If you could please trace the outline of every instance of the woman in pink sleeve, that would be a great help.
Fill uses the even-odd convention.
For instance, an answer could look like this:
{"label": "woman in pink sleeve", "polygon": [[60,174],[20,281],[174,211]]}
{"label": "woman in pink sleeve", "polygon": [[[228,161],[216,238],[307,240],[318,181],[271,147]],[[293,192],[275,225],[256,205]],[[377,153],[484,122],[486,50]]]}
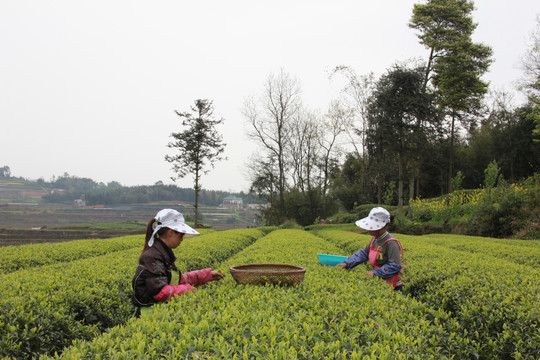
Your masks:
{"label": "woman in pink sleeve", "polygon": [[159,302],[167,302],[174,296],[183,294],[188,291],[193,291],[195,286],[223,278],[222,274],[209,268],[189,272],[181,274],[175,264],[176,258],[172,250],[179,246],[184,237],[196,236],[200,234],[186,224],[181,213],[173,209],[163,209],[157,213],[156,217],[150,220],[147,227],[146,236],[144,247],[139,259],[139,264],[132,282],[133,290],[132,302],[137,308],[136,317],[140,316],[141,312],[150,310],[151,306]]}

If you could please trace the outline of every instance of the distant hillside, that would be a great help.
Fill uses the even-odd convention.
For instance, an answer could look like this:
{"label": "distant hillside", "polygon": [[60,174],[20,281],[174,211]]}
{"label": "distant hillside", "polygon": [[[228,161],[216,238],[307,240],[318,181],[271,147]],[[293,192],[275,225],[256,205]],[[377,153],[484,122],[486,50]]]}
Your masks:
{"label": "distant hillside", "polygon": [[[51,182],[46,182],[42,180],[30,181],[21,178],[7,177],[0,177],[0,205],[17,203],[32,204],[59,204],[72,206],[76,200],[89,206],[103,205],[107,206],[131,204],[143,204],[173,201],[179,203],[194,203],[195,194],[193,188],[181,188],[174,185],[166,185],[162,183],[157,183],[153,185],[146,185],[125,187],[115,182],[107,184],[97,183],[90,179],[66,175]],[[204,206],[219,206],[225,198],[231,195],[242,198],[244,204],[254,204],[261,203],[260,199],[244,193],[233,193],[222,191],[206,190],[202,189],[199,195],[199,205]]]}
{"label": "distant hillside", "polygon": [[39,203],[42,197],[48,193],[47,190],[37,183],[15,178],[0,178],[0,205],[3,205],[11,203]]}

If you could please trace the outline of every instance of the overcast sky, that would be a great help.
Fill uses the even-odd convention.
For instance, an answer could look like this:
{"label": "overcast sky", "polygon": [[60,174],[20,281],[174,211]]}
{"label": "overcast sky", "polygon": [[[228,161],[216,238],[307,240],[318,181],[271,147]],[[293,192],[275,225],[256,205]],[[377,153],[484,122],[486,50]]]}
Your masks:
{"label": "overcast sky", "polygon": [[[341,84],[328,78],[329,71],[337,65],[348,65],[361,75],[372,71],[378,77],[395,62],[415,58],[426,59],[428,53],[408,26],[414,4],[424,1],[394,0],[369,1],[337,0],[207,1],[61,0],[0,0],[0,167],[9,166],[13,176],[49,181],[65,173],[106,183],[116,181],[126,186],[153,184],[158,181],[171,184],[172,169],[163,158],[172,151],[167,146],[171,133],[180,131],[180,119],[174,111],[188,111],[196,98],[209,99],[214,101],[214,116],[226,119],[218,130],[223,133],[228,160],[221,162],[202,179],[203,187],[210,190],[247,191],[250,184],[244,168],[255,147],[246,137],[247,123],[241,111],[245,97],[260,92],[269,74],[285,70],[302,84],[304,104],[324,113],[330,101],[338,96]],[[494,52],[494,62],[486,78],[494,89],[513,90],[515,81],[521,76],[519,61],[525,52],[540,9],[539,0],[477,0],[473,17],[478,26],[473,39],[491,46]],[[181,187],[193,187],[193,178],[189,176],[175,183]]]}

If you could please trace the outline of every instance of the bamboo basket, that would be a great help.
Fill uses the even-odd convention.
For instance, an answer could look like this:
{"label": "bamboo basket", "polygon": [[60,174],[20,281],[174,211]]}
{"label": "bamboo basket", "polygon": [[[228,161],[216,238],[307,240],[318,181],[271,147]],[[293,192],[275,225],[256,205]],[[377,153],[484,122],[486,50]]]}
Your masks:
{"label": "bamboo basket", "polygon": [[300,284],[303,280],[306,269],[300,266],[285,264],[248,264],[246,265],[240,265],[231,267],[229,270],[235,281],[240,284],[257,285],[267,284],[284,285],[295,285]]}

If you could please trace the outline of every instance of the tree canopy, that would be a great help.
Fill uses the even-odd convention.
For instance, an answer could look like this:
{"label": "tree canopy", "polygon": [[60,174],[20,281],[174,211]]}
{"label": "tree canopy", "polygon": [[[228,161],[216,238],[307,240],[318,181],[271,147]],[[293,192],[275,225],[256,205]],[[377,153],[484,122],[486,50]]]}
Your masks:
{"label": "tree canopy", "polygon": [[[172,168],[176,175],[181,178],[189,174],[194,174],[195,208],[195,225],[198,225],[198,197],[202,187],[200,180],[203,174],[208,173],[207,165],[214,167],[215,162],[224,159],[223,153],[226,145],[223,141],[222,135],[217,132],[216,126],[223,123],[224,119],[217,120],[213,118],[213,105],[212,101],[205,99],[204,100],[198,99],[191,108],[192,113],[175,111],[182,120],[182,126],[187,128],[183,131],[170,134],[173,139],[167,146],[176,152],[172,155],[166,155],[165,160],[172,164]],[[173,181],[177,178],[172,177]]]}

